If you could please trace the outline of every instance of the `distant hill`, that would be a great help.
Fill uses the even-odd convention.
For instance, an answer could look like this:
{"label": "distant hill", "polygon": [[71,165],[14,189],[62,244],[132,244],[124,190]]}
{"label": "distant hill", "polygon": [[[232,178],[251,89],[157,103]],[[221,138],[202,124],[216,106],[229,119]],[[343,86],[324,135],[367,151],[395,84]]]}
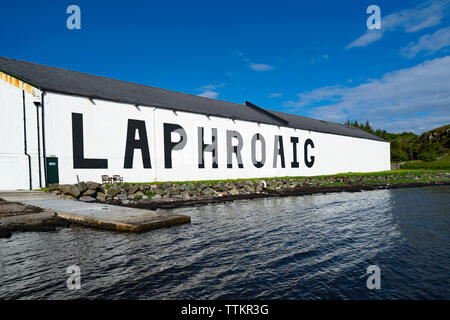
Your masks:
{"label": "distant hill", "polygon": [[448,153],[450,148],[450,124],[437,128],[431,130],[423,133],[419,136],[411,132],[404,132],[399,134],[386,132],[385,130],[378,129],[374,130],[367,120],[365,124],[361,123],[348,121],[344,125],[357,127],[391,142],[391,161],[396,162],[415,160],[432,161],[436,160],[438,157],[442,157]]}

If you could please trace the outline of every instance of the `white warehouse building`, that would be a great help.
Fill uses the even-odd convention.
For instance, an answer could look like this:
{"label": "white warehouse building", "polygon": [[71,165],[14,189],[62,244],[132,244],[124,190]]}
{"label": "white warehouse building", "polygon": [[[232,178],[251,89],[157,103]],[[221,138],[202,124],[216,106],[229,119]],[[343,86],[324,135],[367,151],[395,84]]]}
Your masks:
{"label": "white warehouse building", "polygon": [[382,139],[356,128],[333,123],[260,108],[248,102],[241,104],[227,102],[31,63],[0,57],[0,106],[2,113],[0,120],[0,190],[29,189],[41,188],[53,183],[67,184],[82,181],[101,181],[101,175],[120,175],[127,182],[180,181],[323,175],[350,172],[370,172],[390,170],[390,144]]}

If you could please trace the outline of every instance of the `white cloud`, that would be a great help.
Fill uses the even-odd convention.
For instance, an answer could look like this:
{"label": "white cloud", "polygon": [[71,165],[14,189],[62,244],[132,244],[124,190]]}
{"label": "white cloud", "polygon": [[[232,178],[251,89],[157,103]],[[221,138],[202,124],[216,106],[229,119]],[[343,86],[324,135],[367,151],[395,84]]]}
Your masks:
{"label": "white cloud", "polygon": [[349,44],[345,49],[349,49],[353,47],[360,47],[365,46],[382,38],[383,34],[383,30],[379,30],[373,29],[374,30],[369,30],[363,35],[358,38]]}
{"label": "white cloud", "polygon": [[270,93],[269,96],[269,98],[273,98],[282,97],[282,93]]}
{"label": "white cloud", "polygon": [[450,71],[450,55],[422,63],[413,67],[386,73],[382,78],[369,80],[362,84],[354,87],[342,86],[333,86],[320,88],[306,93],[298,94],[298,101],[287,101],[284,105],[290,111],[300,111],[314,117],[342,123],[348,119],[362,121],[369,120],[376,127],[393,131],[412,131],[418,133],[446,124],[450,123]]}
{"label": "white cloud", "polygon": [[236,54],[241,57],[241,58],[247,65],[252,70],[261,72],[273,70],[275,68],[272,66],[267,64],[263,64],[255,63],[251,62],[242,52],[235,50]]}
{"label": "white cloud", "polygon": [[220,84],[207,84],[195,90],[200,91],[202,91],[198,96],[210,98],[212,98],[214,99],[218,97],[219,93],[216,91],[214,91],[218,88],[225,86],[224,82]]}
{"label": "white cloud", "polygon": [[430,54],[435,52],[450,45],[450,27],[440,29],[433,33],[422,36],[417,43],[411,43],[407,46],[401,50],[403,55],[409,58],[415,57],[419,53],[423,51],[427,54]]}
{"label": "white cloud", "polygon": [[368,30],[361,36],[346,46],[346,49],[365,46],[376,41],[380,40],[385,32],[401,29],[406,32],[416,32],[431,27],[439,25],[444,17],[446,12],[449,8],[450,0],[438,0],[434,1],[428,1],[415,7],[415,8],[403,10],[386,16],[381,16],[381,30]]}
{"label": "white cloud", "polygon": [[203,93],[198,94],[198,96],[210,98],[214,98],[213,99],[217,98],[219,94],[217,92],[210,90],[206,90],[202,92]]}
{"label": "white cloud", "polygon": [[261,71],[261,72],[265,71],[269,71],[273,69],[273,67],[269,65],[265,64],[260,64],[250,63],[249,66],[250,69],[257,71]]}

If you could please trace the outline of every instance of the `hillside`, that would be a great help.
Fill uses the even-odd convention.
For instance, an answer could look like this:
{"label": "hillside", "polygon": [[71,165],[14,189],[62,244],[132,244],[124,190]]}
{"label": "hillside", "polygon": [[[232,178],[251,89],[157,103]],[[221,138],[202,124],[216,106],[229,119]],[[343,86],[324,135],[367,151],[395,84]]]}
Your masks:
{"label": "hillside", "polygon": [[391,142],[391,161],[396,162],[416,160],[420,160],[428,162],[437,160],[439,158],[444,156],[449,152],[450,146],[450,124],[437,128],[431,130],[423,133],[419,136],[411,132],[395,133],[390,133],[380,129],[373,130],[368,121],[364,124],[356,122],[347,121],[344,125],[357,127]]}

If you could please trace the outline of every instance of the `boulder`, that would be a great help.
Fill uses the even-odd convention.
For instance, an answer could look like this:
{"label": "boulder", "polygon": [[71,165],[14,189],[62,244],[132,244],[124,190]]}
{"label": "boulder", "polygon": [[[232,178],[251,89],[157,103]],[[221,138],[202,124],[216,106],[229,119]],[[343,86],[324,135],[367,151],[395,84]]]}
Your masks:
{"label": "boulder", "polygon": [[100,184],[95,182],[89,181],[88,181],[84,184],[86,184],[88,190],[97,190],[100,186]]}
{"label": "boulder", "polygon": [[133,185],[129,187],[128,190],[128,195],[132,195],[136,193],[136,192],[140,190],[140,186],[138,185]]}
{"label": "boulder", "polygon": [[127,200],[128,195],[126,194],[128,193],[122,193],[119,195],[119,199],[122,200]]}
{"label": "boulder", "polygon": [[96,200],[96,199],[90,196],[83,196],[78,200],[85,202],[91,202]]}
{"label": "boulder", "polygon": [[80,182],[76,184],[76,185],[80,191],[82,193],[86,191],[88,189],[86,183],[84,182]]}
{"label": "boulder", "polygon": [[229,192],[228,190],[228,194],[233,195],[237,195],[239,194],[239,190],[236,188],[232,188]]}
{"label": "boulder", "polygon": [[107,196],[103,193],[99,192],[98,194],[97,192],[97,200],[101,201],[105,201],[106,197]]}
{"label": "boulder", "polygon": [[90,196],[95,197],[95,196],[97,192],[95,190],[90,189],[86,190],[83,194],[83,196]]}
{"label": "boulder", "polygon": [[188,191],[182,191],[181,194],[182,197],[186,199],[190,198],[190,195]]}
{"label": "boulder", "polygon": [[215,190],[209,187],[204,188],[201,192],[201,193],[205,195],[210,196],[215,194]]}
{"label": "boulder", "polygon": [[50,184],[48,187],[48,192],[50,192],[54,191],[59,190],[59,185],[57,184]]}
{"label": "boulder", "polygon": [[110,187],[106,190],[108,195],[112,197],[114,197],[121,192],[120,187],[116,186],[112,186]]}
{"label": "boulder", "polygon": [[61,185],[60,188],[61,192],[65,194],[65,195],[69,195],[73,197],[77,197],[80,196],[81,192],[78,186],[76,185]]}

